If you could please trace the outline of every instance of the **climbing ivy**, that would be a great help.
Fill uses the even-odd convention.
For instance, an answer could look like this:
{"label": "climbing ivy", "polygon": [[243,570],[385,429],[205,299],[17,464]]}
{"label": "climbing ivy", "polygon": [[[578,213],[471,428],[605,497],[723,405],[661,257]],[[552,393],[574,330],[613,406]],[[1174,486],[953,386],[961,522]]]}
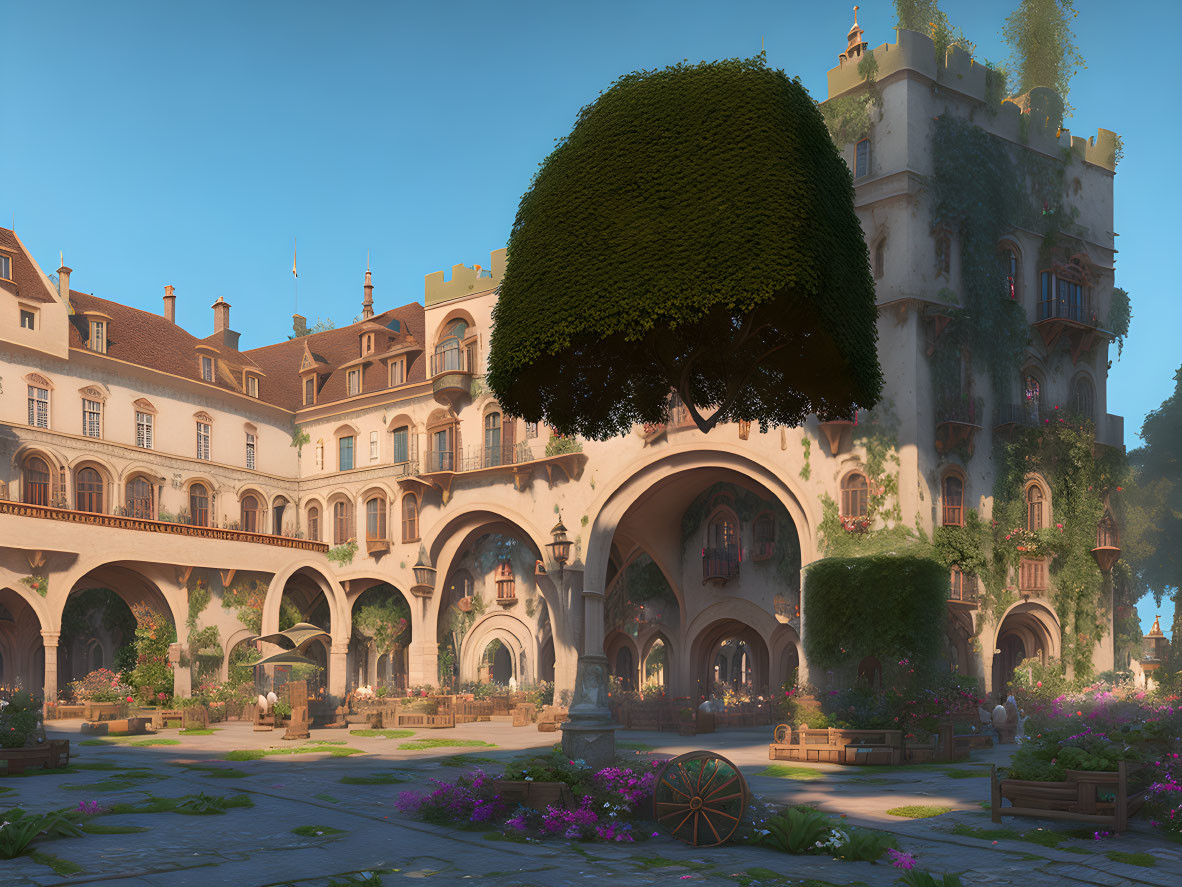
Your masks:
{"label": "climbing ivy", "polygon": [[1118,347],[1118,361],[1122,354],[1124,340],[1128,333],[1132,317],[1130,297],[1124,288],[1115,287],[1112,293],[1106,325],[1107,330],[1115,336]]}
{"label": "climbing ivy", "polygon": [[1050,594],[1062,628],[1064,662],[1074,666],[1076,677],[1086,677],[1092,673],[1092,649],[1104,634],[1107,609],[1104,601],[1105,581],[1091,553],[1096,543],[1096,531],[1109,497],[1119,493],[1127,475],[1127,460],[1123,452],[1113,448],[1097,447],[1091,421],[1076,423],[1061,415],[1038,428],[1022,430],[1013,441],[998,448],[994,495],[993,571],[1013,574],[1023,554],[1011,542],[1016,530],[1025,526],[1025,481],[1034,472],[1049,484],[1053,525],[1036,533],[1037,553],[1049,556]]}
{"label": "climbing ivy", "polygon": [[865,81],[866,89],[857,93],[828,100],[819,106],[826,126],[835,145],[842,148],[868,137],[882,105],[882,95],[876,84],[878,63],[872,51],[867,51],[858,65],[858,74]]}
{"label": "climbing ivy", "polygon": [[811,439],[807,434],[802,437],[803,456],[802,465],[799,471],[799,475],[803,480],[808,481],[811,476],[811,465],[810,461],[811,449]]}

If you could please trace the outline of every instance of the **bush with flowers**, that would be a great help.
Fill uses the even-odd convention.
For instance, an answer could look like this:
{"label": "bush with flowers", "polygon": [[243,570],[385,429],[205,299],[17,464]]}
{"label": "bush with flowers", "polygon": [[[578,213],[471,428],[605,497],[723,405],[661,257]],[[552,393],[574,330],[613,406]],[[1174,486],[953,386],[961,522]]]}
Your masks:
{"label": "bush with flowers", "polygon": [[41,728],[41,702],[28,691],[18,691],[6,700],[0,700],[0,748],[8,749],[30,747],[44,738]]}
{"label": "bush with flowers", "polygon": [[135,604],[131,608],[137,624],[135,631],[136,664],[128,676],[129,683],[134,687],[141,700],[148,703],[154,701],[160,692],[171,693],[173,689],[173,671],[168,659],[169,648],[177,639],[175,628],[168,618],[145,604]]}
{"label": "bush with flowers", "polygon": [[434,779],[432,792],[402,792],[397,801],[398,810],[427,821],[464,827],[499,825],[508,837],[521,838],[558,836],[576,840],[630,843],[649,834],[634,827],[638,819],[649,818],[659,762],[624,763],[597,769],[580,760],[570,761],[557,748],[552,753],[510,763],[501,779],[528,782],[561,782],[569,787],[577,801],[573,809],[554,804],[540,810],[509,804],[496,792],[496,778],[477,769],[452,783]]}
{"label": "bush with flowers", "polygon": [[1176,751],[1161,756],[1153,762],[1153,779],[1147,790],[1146,811],[1152,824],[1175,835],[1182,836],[1182,756]]}
{"label": "bush with flowers", "polygon": [[123,701],[134,692],[132,686],[125,682],[122,675],[104,668],[100,668],[90,672],[85,676],[68,684],[69,691],[76,702],[110,702]]}

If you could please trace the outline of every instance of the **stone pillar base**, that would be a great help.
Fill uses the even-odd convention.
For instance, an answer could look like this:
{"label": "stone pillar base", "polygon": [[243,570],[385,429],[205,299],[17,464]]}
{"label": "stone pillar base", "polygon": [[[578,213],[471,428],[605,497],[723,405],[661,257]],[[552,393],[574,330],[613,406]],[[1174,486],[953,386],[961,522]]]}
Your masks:
{"label": "stone pillar base", "polygon": [[608,706],[607,687],[607,658],[601,654],[583,654],[578,661],[575,693],[568,720],[562,726],[563,735],[562,746],[568,758],[574,760],[581,759],[593,767],[607,766],[615,760],[615,729]]}

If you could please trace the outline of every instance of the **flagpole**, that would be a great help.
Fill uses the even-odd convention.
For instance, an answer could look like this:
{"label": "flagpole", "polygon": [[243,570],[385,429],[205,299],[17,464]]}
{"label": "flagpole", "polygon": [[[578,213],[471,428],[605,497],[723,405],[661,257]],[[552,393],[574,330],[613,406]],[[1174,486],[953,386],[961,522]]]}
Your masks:
{"label": "flagpole", "polygon": [[293,237],[293,265],[292,269],[294,293],[294,302],[295,306],[294,311],[295,315],[299,313],[298,302],[298,277],[296,260],[297,258],[297,248],[298,244],[296,238]]}

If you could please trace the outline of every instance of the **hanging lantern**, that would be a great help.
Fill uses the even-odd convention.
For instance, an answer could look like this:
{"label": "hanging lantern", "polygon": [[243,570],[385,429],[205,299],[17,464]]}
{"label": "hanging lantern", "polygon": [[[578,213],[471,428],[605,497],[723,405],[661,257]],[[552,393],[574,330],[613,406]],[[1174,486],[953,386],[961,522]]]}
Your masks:
{"label": "hanging lantern", "polygon": [[551,532],[554,541],[546,546],[551,550],[552,559],[561,567],[569,561],[572,543],[567,539],[565,527],[562,522],[560,514],[559,519]]}
{"label": "hanging lantern", "polygon": [[434,590],[436,570],[431,564],[424,547],[421,546],[419,558],[413,569],[415,584],[411,591],[420,596],[429,596]]}

